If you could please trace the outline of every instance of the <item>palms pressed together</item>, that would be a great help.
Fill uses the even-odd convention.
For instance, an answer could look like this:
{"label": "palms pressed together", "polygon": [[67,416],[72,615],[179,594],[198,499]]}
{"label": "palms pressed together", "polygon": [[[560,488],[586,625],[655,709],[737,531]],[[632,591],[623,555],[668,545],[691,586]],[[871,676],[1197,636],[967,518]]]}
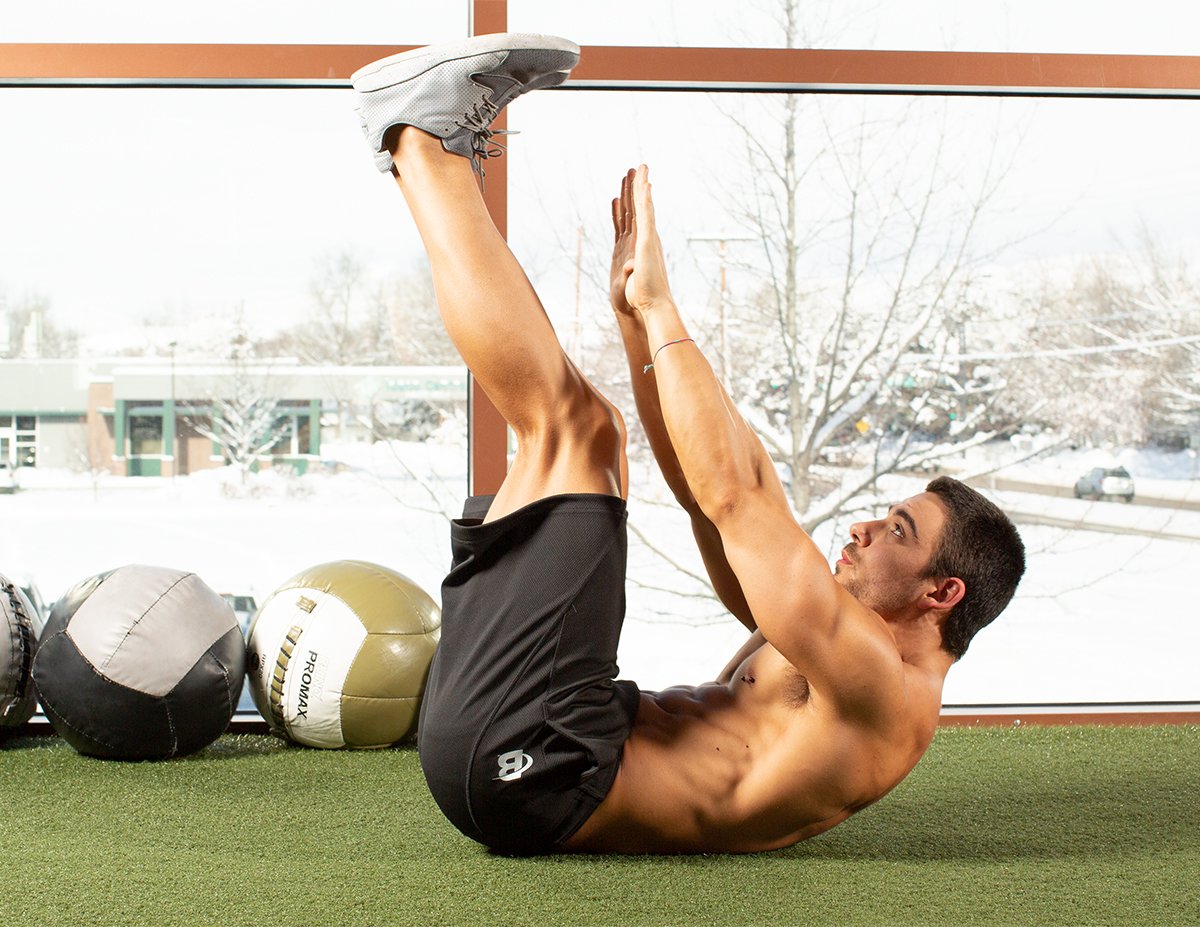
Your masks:
{"label": "palms pressed together", "polygon": [[610,298],[615,311],[627,315],[644,314],[659,303],[671,301],[662,245],[656,227],[647,167],[643,165],[627,172],[622,180],[620,195],[611,202],[615,237],[610,277]]}

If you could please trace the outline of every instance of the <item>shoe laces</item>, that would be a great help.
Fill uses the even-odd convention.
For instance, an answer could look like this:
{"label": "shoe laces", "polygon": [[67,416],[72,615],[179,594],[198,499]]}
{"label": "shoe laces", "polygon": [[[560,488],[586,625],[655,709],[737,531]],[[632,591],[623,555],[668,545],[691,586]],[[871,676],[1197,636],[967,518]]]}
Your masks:
{"label": "shoe laces", "polygon": [[482,162],[487,159],[499,157],[506,152],[507,146],[498,141],[492,141],[496,137],[520,133],[504,129],[491,129],[491,123],[496,117],[500,109],[490,97],[476,103],[455,125],[470,132],[473,152],[471,159],[473,169],[479,176],[482,185],[486,175]]}

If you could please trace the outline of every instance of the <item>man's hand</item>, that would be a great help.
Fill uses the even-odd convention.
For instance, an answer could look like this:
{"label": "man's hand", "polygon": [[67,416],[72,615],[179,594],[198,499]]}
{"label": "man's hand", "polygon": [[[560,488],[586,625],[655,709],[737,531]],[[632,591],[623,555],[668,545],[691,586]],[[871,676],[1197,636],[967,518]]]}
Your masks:
{"label": "man's hand", "polygon": [[636,311],[643,314],[659,304],[672,302],[661,241],[657,233],[647,167],[642,165],[635,170],[630,170],[622,180],[620,197],[612,203],[615,240],[610,280],[610,296],[615,311],[630,314]]}
{"label": "man's hand", "polygon": [[626,298],[626,284],[633,271],[636,235],[635,228],[635,218],[632,206],[631,191],[635,171],[631,169],[621,180],[620,196],[612,201],[612,217],[615,236],[610,275],[610,300],[614,310],[621,315],[635,315]]}

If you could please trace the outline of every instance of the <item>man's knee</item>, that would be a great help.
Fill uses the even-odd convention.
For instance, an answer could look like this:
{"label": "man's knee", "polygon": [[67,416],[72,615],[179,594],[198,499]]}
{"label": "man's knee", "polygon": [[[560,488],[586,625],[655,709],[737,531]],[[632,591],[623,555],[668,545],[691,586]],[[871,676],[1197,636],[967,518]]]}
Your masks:
{"label": "man's knee", "polygon": [[597,439],[602,445],[617,454],[623,454],[626,446],[627,434],[624,418],[616,406],[601,396],[597,396],[602,408],[602,414],[598,414]]}
{"label": "man's knee", "polygon": [[616,407],[593,389],[586,388],[573,393],[521,428],[514,425],[519,443],[540,446],[553,455],[568,449],[575,454],[584,453],[599,464],[607,466],[616,461],[624,451],[626,439],[625,421]]}
{"label": "man's knee", "polygon": [[566,414],[557,420],[556,425],[561,440],[578,450],[585,451],[597,464],[605,466],[614,465],[620,454],[624,452],[626,437],[624,419],[614,405],[592,390],[587,390]]}

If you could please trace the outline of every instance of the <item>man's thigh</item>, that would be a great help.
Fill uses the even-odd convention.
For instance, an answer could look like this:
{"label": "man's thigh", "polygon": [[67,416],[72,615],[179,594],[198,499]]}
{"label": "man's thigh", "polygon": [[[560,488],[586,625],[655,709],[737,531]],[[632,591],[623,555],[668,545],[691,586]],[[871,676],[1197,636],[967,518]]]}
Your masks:
{"label": "man's thigh", "polygon": [[480,523],[479,517],[454,524],[455,564],[444,584],[442,639],[430,673],[420,724],[421,759],[430,788],[448,818],[468,836],[506,852],[538,852],[553,848],[577,828],[607,793],[636,709],[637,686],[614,682],[616,652],[624,610],[625,534],[623,501],[606,495],[568,495],[542,500],[496,521]]}

